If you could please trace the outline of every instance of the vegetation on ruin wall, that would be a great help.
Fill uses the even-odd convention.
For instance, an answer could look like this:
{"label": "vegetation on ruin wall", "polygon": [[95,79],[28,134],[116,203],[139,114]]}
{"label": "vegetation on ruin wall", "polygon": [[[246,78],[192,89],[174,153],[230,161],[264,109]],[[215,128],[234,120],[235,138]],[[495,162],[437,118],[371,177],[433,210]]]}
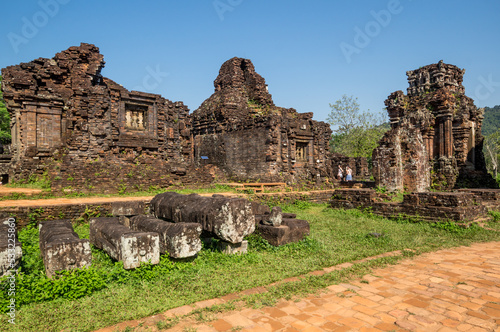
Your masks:
{"label": "vegetation on ruin wall", "polygon": [[[0,143],[5,144],[10,144],[11,140],[10,121],[10,116],[5,106],[2,89],[0,88]],[[0,74],[0,87],[1,85],[2,81],[2,77]]]}
{"label": "vegetation on ruin wall", "polygon": [[[16,283],[16,325],[8,324],[8,315],[0,314],[0,331],[89,331],[118,323],[163,312],[169,309],[259,286],[264,286],[289,277],[300,275],[323,268],[396,250],[413,249],[414,253],[357,264],[350,268],[275,286],[267,286],[268,293],[246,296],[223,307],[196,310],[193,319],[207,319],[211,311],[227,310],[239,305],[259,307],[273,304],[279,299],[301,297],[332,284],[343,282],[369,273],[371,268],[398,261],[406,256],[443,248],[469,244],[473,242],[500,240],[500,233],[475,226],[465,229],[449,222],[435,224],[423,223],[409,223],[407,219],[389,220],[361,211],[328,209],[326,205],[315,205],[308,202],[301,202],[283,207],[286,212],[297,213],[298,217],[309,220],[311,225],[311,235],[299,243],[273,247],[256,235],[249,236],[249,252],[244,255],[225,255],[211,247],[204,247],[197,257],[189,261],[171,261],[165,256],[157,266],[145,265],[135,270],[124,270],[122,264],[114,262],[100,250],[92,249],[93,264],[91,268],[63,273],[59,278],[49,279],[45,277],[38,247],[38,232],[35,226],[21,231],[19,236],[23,246],[24,255]],[[76,231],[82,238],[88,238],[88,225],[83,223],[75,226]],[[0,294],[0,308],[5,309],[8,298],[4,281]],[[171,321],[161,321],[157,326],[167,327]],[[383,235],[377,238],[369,236],[373,231]],[[490,223],[492,228],[499,224]]]}
{"label": "vegetation on ruin wall", "polygon": [[330,145],[333,152],[342,154],[351,157],[365,157],[371,160],[372,152],[378,145],[378,142],[389,128],[387,121],[387,116],[381,113],[375,113],[368,111],[361,111],[356,97],[343,95],[341,99],[330,105],[331,111],[327,120],[333,127],[333,133]]}

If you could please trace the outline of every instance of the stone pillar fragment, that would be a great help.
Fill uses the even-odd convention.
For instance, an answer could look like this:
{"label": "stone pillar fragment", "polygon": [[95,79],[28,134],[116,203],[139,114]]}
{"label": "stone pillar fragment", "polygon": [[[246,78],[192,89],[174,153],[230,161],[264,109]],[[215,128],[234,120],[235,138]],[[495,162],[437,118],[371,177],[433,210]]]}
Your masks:
{"label": "stone pillar fragment", "polygon": [[168,253],[171,258],[185,258],[195,256],[202,248],[200,237],[202,230],[201,224],[196,223],[172,223],[152,217],[142,215],[130,217],[128,226],[132,229],[137,231],[152,232],[158,233],[160,242],[159,240],[160,253],[163,254]]}
{"label": "stone pillar fragment", "polygon": [[91,250],[89,240],[80,238],[74,231],[70,219],[64,220],[43,221],[39,223],[39,244],[44,263],[46,275],[50,278],[58,271],[68,270],[90,266],[92,259]]}
{"label": "stone pillar fragment", "polygon": [[157,233],[149,232],[143,232],[135,231],[119,223],[119,218],[93,218],[89,220],[90,226],[90,242],[98,248],[104,250],[114,259],[123,262],[125,269],[131,269],[139,267],[141,263],[149,262],[152,264],[158,264],[160,255],[159,236]]}
{"label": "stone pillar fragment", "polygon": [[232,243],[238,243],[242,242],[244,237],[254,232],[255,228],[255,219],[250,202],[248,200],[240,198],[229,198],[218,195],[211,197],[203,197],[197,194],[183,195],[173,192],[168,192],[155,196],[151,202],[151,209],[154,216],[172,222],[193,222],[201,224],[204,231],[212,234],[221,240]]}
{"label": "stone pillar fragment", "polygon": [[[11,222],[7,221],[4,223],[0,224],[0,277],[5,275],[8,271],[16,268],[20,262],[22,255],[22,250],[21,243],[17,239],[17,231],[15,225],[15,221]],[[9,236],[9,234],[15,234],[15,236]],[[13,230],[9,232],[10,229]]]}

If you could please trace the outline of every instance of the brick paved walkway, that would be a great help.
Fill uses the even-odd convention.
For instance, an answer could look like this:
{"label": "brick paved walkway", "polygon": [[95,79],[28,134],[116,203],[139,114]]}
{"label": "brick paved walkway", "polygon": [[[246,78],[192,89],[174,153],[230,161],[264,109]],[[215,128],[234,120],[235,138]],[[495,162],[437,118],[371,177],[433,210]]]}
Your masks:
{"label": "brick paved walkway", "polygon": [[[191,318],[183,320],[169,331],[288,331],[407,331],[500,331],[500,242],[493,242],[439,251],[403,261],[397,265],[375,270],[360,281],[328,287],[323,293],[310,296],[297,302],[281,300],[276,306],[259,309],[246,309],[219,314],[210,322],[201,324]],[[142,320],[124,323],[100,331],[115,331],[119,327],[143,325],[133,331],[156,331],[156,322],[174,314],[181,315],[186,314],[194,309],[190,305]],[[205,306],[221,302],[220,298],[205,302]]]}

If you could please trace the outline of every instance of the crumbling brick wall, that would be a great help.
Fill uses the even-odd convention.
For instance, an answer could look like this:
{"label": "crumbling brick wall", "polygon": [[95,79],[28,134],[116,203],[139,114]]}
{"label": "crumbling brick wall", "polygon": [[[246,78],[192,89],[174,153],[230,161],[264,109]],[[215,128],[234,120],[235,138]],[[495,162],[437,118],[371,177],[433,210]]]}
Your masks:
{"label": "crumbling brick wall", "polygon": [[442,61],[407,73],[409,85],[406,96],[402,91],[393,92],[385,102],[391,122],[391,128],[380,141],[373,153],[373,174],[378,185],[385,186],[388,190],[425,191],[432,187],[438,189],[450,189],[456,187],[496,187],[496,183],[486,171],[482,150],[483,138],[480,131],[484,112],[475,106],[472,99],[466,96],[462,83],[464,71],[453,65],[445,64]]}

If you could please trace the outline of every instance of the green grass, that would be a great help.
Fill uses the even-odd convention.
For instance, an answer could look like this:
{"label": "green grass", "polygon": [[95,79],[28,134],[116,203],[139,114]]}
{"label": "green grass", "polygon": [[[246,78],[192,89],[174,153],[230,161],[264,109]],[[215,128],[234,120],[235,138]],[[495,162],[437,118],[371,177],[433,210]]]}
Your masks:
{"label": "green grass", "polygon": [[[500,233],[475,226],[465,230],[447,223],[438,226],[428,223],[408,223],[403,220],[393,221],[356,210],[335,210],[305,202],[283,207],[285,211],[297,213],[299,218],[309,220],[311,225],[311,235],[299,243],[273,247],[256,235],[249,236],[249,252],[245,255],[225,255],[212,248],[204,248],[194,260],[181,262],[172,262],[164,257],[160,267],[145,267],[132,271],[126,271],[99,250],[93,250],[95,275],[100,274],[110,276],[103,289],[75,300],[64,298],[24,305],[17,309],[15,326],[8,324],[6,315],[0,316],[0,331],[89,331],[118,323],[125,320],[135,319],[160,313],[172,308],[260,286],[264,286],[283,279],[345,262],[349,262],[395,250],[414,249],[406,256],[477,242],[500,240]],[[402,256],[379,259],[355,265],[347,269],[336,271],[320,276],[308,276],[295,282],[268,287],[268,293],[244,296],[241,300],[244,305],[257,307],[274,304],[280,298],[290,299],[318,291],[326,286],[362,276],[375,267],[396,263]],[[31,254],[22,267],[27,273],[36,274],[38,279],[42,278],[36,247],[32,246]],[[220,310],[208,308],[195,313],[194,320],[211,320],[210,310]],[[88,237],[88,226],[84,224],[75,227],[80,236]],[[25,242],[36,242],[36,231],[26,234]],[[384,237],[376,238],[366,236],[372,232],[383,233]],[[160,326],[171,325],[169,321]]]}

